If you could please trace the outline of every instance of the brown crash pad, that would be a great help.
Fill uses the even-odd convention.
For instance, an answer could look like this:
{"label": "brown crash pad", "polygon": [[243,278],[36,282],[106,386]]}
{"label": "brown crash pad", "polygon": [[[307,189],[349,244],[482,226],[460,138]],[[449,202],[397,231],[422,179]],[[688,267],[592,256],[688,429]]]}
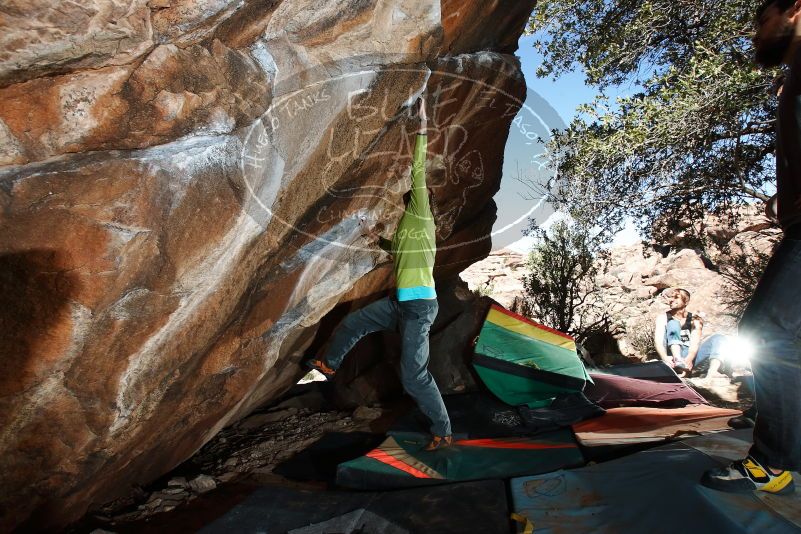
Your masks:
{"label": "brown crash pad", "polygon": [[660,407],[664,408],[685,406],[689,404],[707,404],[706,400],[694,390],[683,382],[673,383],[655,382],[650,380],[603,373],[590,373],[592,381],[585,386],[584,393],[587,398],[603,408],[613,408],[627,406]]}
{"label": "brown crash pad", "polygon": [[677,438],[729,430],[727,423],[729,419],[742,413],[738,410],[723,409],[705,405],[690,405],[685,407],[677,408],[626,407],[609,409],[603,416],[581,422],[572,426],[579,443],[585,446],[622,445],[663,441]]}

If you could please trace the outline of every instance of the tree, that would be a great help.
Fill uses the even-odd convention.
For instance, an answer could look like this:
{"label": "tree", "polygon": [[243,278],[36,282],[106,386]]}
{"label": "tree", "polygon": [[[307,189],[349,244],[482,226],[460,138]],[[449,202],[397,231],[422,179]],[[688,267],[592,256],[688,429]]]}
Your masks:
{"label": "tree", "polygon": [[729,308],[731,315],[739,320],[751,298],[754,290],[781,238],[781,234],[774,229],[764,229],[750,234],[746,242],[730,242],[723,249],[724,254],[720,262],[720,272],[725,282],[725,290],[722,296],[723,301]]}
{"label": "tree", "polygon": [[602,246],[608,235],[601,230],[581,221],[558,220],[547,231],[533,225],[527,232],[537,238],[537,243],[530,253],[528,263],[529,272],[524,279],[526,297],[521,306],[529,315],[548,326],[575,335],[580,339],[602,322],[595,305],[599,301],[593,297],[599,292],[595,280],[607,255]]}
{"label": "tree", "polygon": [[[774,178],[774,128],[775,90],[771,87],[779,71],[764,71],[753,65],[751,37],[756,6],[752,0],[713,2],[706,0],[577,0],[540,0],[531,17],[528,30],[537,36],[535,46],[545,58],[538,75],[555,77],[578,66],[586,73],[587,82],[601,92],[592,103],[586,104],[564,132],[555,132],[549,147],[551,166],[562,179],[551,184],[554,200],[568,211],[592,210],[596,219],[618,227],[626,217],[635,218],[645,236],[660,240],[676,231],[682,219],[700,220],[708,213],[736,217],[738,205],[768,198],[766,185]],[[635,94],[612,101],[604,92],[621,83],[635,87]]]}

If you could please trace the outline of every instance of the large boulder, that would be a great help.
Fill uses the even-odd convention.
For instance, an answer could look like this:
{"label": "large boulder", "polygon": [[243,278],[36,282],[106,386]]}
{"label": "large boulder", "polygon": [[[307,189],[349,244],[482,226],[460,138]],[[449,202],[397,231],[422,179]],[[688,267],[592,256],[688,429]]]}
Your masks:
{"label": "large boulder", "polygon": [[371,301],[391,286],[384,254],[359,236],[359,217],[384,226],[388,235],[399,219],[401,194],[407,189],[415,121],[408,109],[415,96],[427,90],[430,120],[429,169],[440,248],[437,276],[446,280],[487,254],[508,127],[526,92],[518,61],[512,54],[534,3],[431,0],[94,0],[84,2],[6,1],[0,21],[0,330],[0,529],[57,527],[181,463],[222,428],[287,390],[303,372],[297,362],[319,341],[317,328],[332,328],[336,320],[325,318],[339,303]]}

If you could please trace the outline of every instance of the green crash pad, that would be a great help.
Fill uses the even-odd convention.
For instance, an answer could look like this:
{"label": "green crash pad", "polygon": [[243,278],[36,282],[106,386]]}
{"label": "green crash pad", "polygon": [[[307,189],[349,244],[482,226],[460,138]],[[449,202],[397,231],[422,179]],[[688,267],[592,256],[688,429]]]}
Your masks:
{"label": "green crash pad", "polygon": [[582,391],[586,383],[591,381],[576,351],[575,341],[565,334],[541,325],[493,304],[489,311],[476,342],[473,364],[476,371],[489,390],[501,400],[513,406],[525,405],[531,408],[547,407],[556,396]]}
{"label": "green crash pad", "polygon": [[363,456],[338,465],[336,482],[339,486],[357,489],[390,489],[442,484],[460,481],[513,477],[528,474],[544,473],[559,469],[583,465],[584,460],[571,431],[567,429],[531,436],[455,440],[453,447],[432,452],[423,450],[431,437],[421,435],[390,436],[380,446]]}

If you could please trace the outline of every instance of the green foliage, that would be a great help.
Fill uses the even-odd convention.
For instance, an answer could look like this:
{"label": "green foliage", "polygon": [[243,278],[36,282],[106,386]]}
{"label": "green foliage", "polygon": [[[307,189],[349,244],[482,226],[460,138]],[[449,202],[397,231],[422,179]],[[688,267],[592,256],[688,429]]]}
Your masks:
{"label": "green foliage", "polygon": [[[776,71],[765,72],[753,65],[751,40],[755,2],[743,0],[720,2],[697,0],[608,1],[604,0],[540,0],[532,15],[528,30],[537,36],[535,47],[545,56],[538,75],[555,77],[577,66],[584,70],[588,84],[596,86],[602,94],[584,107],[564,132],[556,132],[550,144],[551,165],[562,179],[552,183],[553,199],[569,212],[591,213],[606,226],[618,228],[626,216],[635,218],[644,234],[659,240],[674,233],[682,219],[698,220],[708,213],[734,215],[738,205],[767,197],[765,187],[774,177],[773,161],[775,93],[771,90]],[[612,102],[602,91],[612,86],[627,83],[638,92]]]}
{"label": "green foliage", "polygon": [[654,329],[652,316],[647,318],[632,322],[626,325],[625,338],[631,348],[638,354],[645,359],[656,358],[658,355],[654,341],[653,329]]}
{"label": "green foliage", "polygon": [[529,233],[537,238],[538,242],[529,255],[528,265],[529,273],[524,279],[526,297],[522,306],[532,317],[550,327],[581,337],[587,334],[598,321],[599,315],[594,306],[594,297],[598,292],[595,280],[608,254],[602,247],[609,235],[580,221],[561,221],[553,224],[548,231],[536,227],[530,228]]}
{"label": "green foliage", "polygon": [[473,290],[473,293],[478,297],[490,297],[494,294],[495,288],[495,282],[492,280],[487,280],[485,283],[480,285]]}
{"label": "green foliage", "polygon": [[757,283],[764,272],[773,251],[778,243],[778,239],[773,241],[773,246],[769,251],[752,250],[742,251],[734,254],[730,254],[726,260],[722,262],[720,272],[726,283],[724,292],[722,296],[723,303],[727,305],[731,315],[737,318],[741,318],[746,306],[750,300]]}

